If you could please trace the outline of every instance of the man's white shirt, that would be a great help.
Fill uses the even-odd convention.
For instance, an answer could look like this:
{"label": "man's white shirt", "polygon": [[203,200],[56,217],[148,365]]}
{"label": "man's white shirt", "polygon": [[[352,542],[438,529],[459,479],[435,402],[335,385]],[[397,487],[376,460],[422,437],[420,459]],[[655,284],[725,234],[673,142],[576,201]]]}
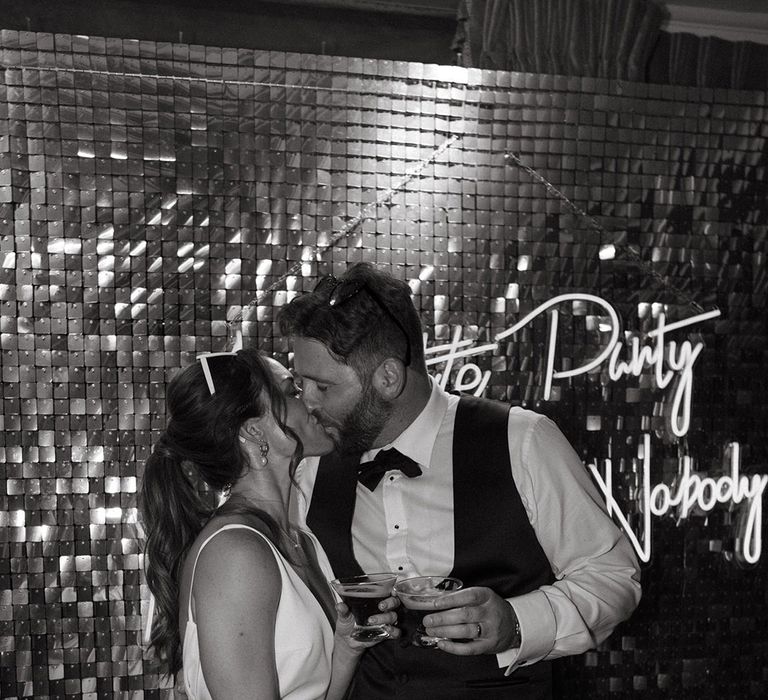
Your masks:
{"label": "man's white shirt", "polygon": [[[508,440],[512,475],[529,520],[556,576],[556,581],[527,594],[508,599],[519,620],[522,641],[520,647],[497,654],[498,664],[509,672],[518,666],[586,651],[605,639],[635,608],[640,597],[639,566],[630,542],[611,520],[581,460],[554,423],[542,415],[513,406],[508,419]],[[352,527],[353,552],[364,572],[393,571],[403,578],[420,575],[449,575],[454,565],[453,479],[453,429],[459,397],[443,391],[433,379],[430,400],[415,421],[389,445],[420,464],[423,476],[410,479],[398,471],[388,471],[373,493],[359,483]],[[296,476],[300,489],[296,501],[298,523],[305,527],[319,459],[309,458],[300,463]],[[372,460],[379,448],[366,452],[360,461]]]}

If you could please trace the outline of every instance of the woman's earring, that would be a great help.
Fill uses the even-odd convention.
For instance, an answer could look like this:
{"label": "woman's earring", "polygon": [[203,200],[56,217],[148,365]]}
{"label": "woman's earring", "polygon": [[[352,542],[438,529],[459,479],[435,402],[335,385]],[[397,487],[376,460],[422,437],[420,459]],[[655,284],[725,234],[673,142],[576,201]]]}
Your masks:
{"label": "woman's earring", "polygon": [[266,466],[268,462],[268,458],[269,446],[266,441],[262,441],[258,443],[260,454],[260,461],[262,466]]}

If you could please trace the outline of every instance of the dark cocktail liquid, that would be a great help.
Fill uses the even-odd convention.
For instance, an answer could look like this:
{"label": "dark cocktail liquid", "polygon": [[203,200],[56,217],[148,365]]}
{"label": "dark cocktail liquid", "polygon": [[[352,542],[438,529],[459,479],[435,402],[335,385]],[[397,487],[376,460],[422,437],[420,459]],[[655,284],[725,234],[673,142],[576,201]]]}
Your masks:
{"label": "dark cocktail liquid", "polygon": [[435,610],[431,599],[419,600],[402,595],[402,601],[403,605],[399,612],[399,625],[402,631],[403,639],[409,639],[415,646],[428,647],[433,647],[437,645],[437,640],[425,635],[423,623],[423,618],[428,614]]}
{"label": "dark cocktail liquid", "polygon": [[377,595],[373,596],[363,594],[357,595],[347,592],[341,596],[343,600],[347,605],[354,616],[357,624],[361,626],[366,626],[369,617],[380,612],[378,604],[388,596]]}
{"label": "dark cocktail liquid", "polygon": [[357,640],[370,640],[388,637],[388,633],[384,630],[382,625],[369,625],[368,618],[380,612],[378,604],[389,596],[389,589],[379,585],[375,591],[371,590],[371,586],[361,586],[359,590],[346,590],[340,597],[349,608],[355,619],[357,628],[352,635]]}
{"label": "dark cocktail liquid", "polygon": [[418,629],[423,633],[423,618],[430,611],[426,610],[413,610],[402,606],[398,612],[398,625],[401,629],[403,639],[412,640]]}

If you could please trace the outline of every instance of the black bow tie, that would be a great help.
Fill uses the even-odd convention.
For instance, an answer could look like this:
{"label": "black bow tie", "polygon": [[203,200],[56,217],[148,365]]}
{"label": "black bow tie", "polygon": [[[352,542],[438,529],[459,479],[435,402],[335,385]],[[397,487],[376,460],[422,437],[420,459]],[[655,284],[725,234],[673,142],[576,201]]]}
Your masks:
{"label": "black bow tie", "polygon": [[401,470],[405,476],[411,478],[420,476],[422,471],[417,462],[402,454],[397,450],[393,448],[379,451],[372,461],[361,463],[358,468],[358,481],[372,491],[376,488],[385,473],[390,470]]}

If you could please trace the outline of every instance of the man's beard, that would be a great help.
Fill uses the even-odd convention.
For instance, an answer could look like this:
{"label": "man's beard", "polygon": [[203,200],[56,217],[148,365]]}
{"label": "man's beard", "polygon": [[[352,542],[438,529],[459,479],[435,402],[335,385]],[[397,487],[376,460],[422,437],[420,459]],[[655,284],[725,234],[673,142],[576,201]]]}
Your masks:
{"label": "man's beard", "polygon": [[339,430],[340,435],[337,444],[337,450],[343,454],[361,453],[371,449],[373,442],[379,435],[392,414],[393,406],[381,398],[371,384],[367,383],[360,399],[344,420]]}

